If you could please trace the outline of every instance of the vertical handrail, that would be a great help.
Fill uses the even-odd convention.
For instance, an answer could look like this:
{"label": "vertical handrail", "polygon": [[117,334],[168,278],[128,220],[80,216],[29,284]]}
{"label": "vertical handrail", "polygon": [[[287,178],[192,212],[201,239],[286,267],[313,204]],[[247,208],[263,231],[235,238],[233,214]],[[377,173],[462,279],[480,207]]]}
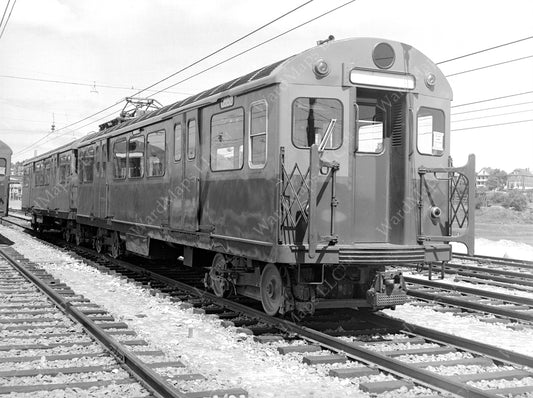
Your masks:
{"label": "vertical handrail", "polygon": [[317,199],[316,194],[317,190],[316,188],[318,175],[320,167],[320,156],[317,143],[310,146],[310,159],[309,174],[310,180],[309,184],[308,217],[308,233],[309,257],[312,258],[315,256],[318,242],[318,235],[316,219],[316,209]]}

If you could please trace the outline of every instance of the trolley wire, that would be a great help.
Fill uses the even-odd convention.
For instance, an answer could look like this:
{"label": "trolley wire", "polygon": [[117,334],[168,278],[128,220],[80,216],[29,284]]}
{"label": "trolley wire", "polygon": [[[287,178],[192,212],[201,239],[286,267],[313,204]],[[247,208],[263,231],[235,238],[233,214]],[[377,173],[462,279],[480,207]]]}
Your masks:
{"label": "trolley wire", "polygon": [[[181,83],[208,71],[220,65],[263,45],[289,33],[314,21],[357,1],[358,0],[350,0],[313,18],[286,31],[262,42],[229,58],[203,70],[179,82],[173,84],[161,90],[157,91],[154,95],[167,90]],[[56,130],[55,132],[63,130],[104,112],[121,103],[123,101],[120,101],[96,113],[69,125]],[[22,153],[31,148],[53,133],[52,131],[35,143],[16,153],[18,154]],[[307,2],[283,15],[284,16],[310,3],[311,0]],[[149,88],[167,79],[161,79],[159,82],[152,85],[133,95],[136,95]],[[271,23],[280,19],[280,16],[271,22]],[[78,130],[83,127],[79,127],[71,131]],[[171,76],[175,76],[179,71],[171,75]],[[260,29],[270,24],[270,23],[264,25]],[[246,37],[250,35],[247,33]],[[254,32],[258,30],[257,28]]]}
{"label": "trolley wire", "polygon": [[341,5],[321,14],[277,35],[258,44],[236,54],[216,64],[188,77],[161,90],[155,93],[156,94],[169,89],[190,79],[208,71],[225,63],[231,60],[255,49],[281,37],[297,29],[325,16],[342,8],[358,0],[351,0],[347,2],[342,4]]}
{"label": "trolley wire", "polygon": [[519,61],[527,59],[533,58],[533,55],[530,55],[522,57],[513,59],[500,62],[479,67],[446,75],[444,76],[447,77],[451,77],[467,73],[481,70],[493,67],[502,65]]}
{"label": "trolley wire", "polygon": [[[88,87],[103,88],[117,89],[126,90],[140,90],[134,87],[120,86],[104,84],[100,84],[92,83],[94,84],[87,83],[68,81],[37,78],[19,76],[9,75],[0,75],[0,78],[5,78],[21,80],[33,81],[49,83],[71,85]],[[187,95],[191,95],[191,93],[179,92],[171,92],[167,92],[173,94]],[[146,90],[149,91],[156,91],[154,90]]]}
{"label": "trolley wire", "polygon": [[436,65],[440,65],[446,63],[464,58],[482,53],[492,50],[500,48],[528,40],[533,39],[533,36],[529,36],[524,38],[501,44],[480,50],[459,56],[438,62],[437,61]]}
{"label": "trolley wire", "polygon": [[497,106],[472,110],[460,112],[452,113],[451,116],[472,113],[476,112],[480,112],[489,110],[498,109],[516,106],[524,105],[529,104],[533,104],[533,101],[526,101],[528,102],[523,102],[514,104],[510,104]]}
{"label": "trolley wire", "polygon": [[1,19],[0,22],[0,28],[3,24],[4,20],[7,13],[7,11],[9,8],[9,7],[11,0],[8,0],[5,8]]}
{"label": "trolley wire", "polygon": [[[0,34],[0,39],[1,39],[7,26],[11,16],[17,0],[14,0],[10,11]],[[10,0],[8,0],[8,2],[4,11],[4,13],[2,17],[2,22],[3,22],[5,15],[6,12],[10,2]],[[0,25],[1,27],[1,22]]]}
{"label": "trolley wire", "polygon": [[456,123],[474,120],[478,120],[482,119],[511,115],[516,114],[529,112],[533,112],[533,109],[526,109],[528,110],[523,110],[510,112],[498,114],[481,116],[470,118],[458,120],[452,120],[452,123]]}
{"label": "trolley wire", "polygon": [[507,122],[493,124],[487,125],[476,126],[453,129],[449,130],[451,131],[460,131],[467,130],[484,128],[491,127],[507,125],[523,123],[533,122],[533,119],[526,119],[528,120],[523,120]]}
{"label": "trolley wire", "polygon": [[[284,17],[298,10],[315,0],[308,0],[308,1],[298,6],[276,18],[233,41],[234,42],[229,43],[194,62],[176,72],[141,90],[131,96],[135,96],[176,75],[182,72],[216,54],[234,44],[244,39],[279,20]],[[32,144],[15,153],[18,154],[23,153],[40,143],[54,133],[76,125],[117,106],[124,102],[124,98],[114,103],[97,112],[94,113],[66,126],[60,128],[50,132]],[[156,94],[162,91],[160,89]],[[79,128],[75,129],[79,131]]]}
{"label": "trolley wire", "polygon": [[[161,79],[133,95],[138,95],[147,90],[185,71],[205,60],[217,54],[235,44],[254,34],[268,26],[289,15],[302,8],[310,3],[315,0],[308,0],[308,1],[291,10],[272,20],[268,22],[248,33],[216,50],[205,56],[184,67],[162,79]],[[153,95],[155,95],[166,90],[160,90]]]}
{"label": "trolley wire", "polygon": [[508,98],[524,95],[533,93],[533,91],[527,91],[523,92],[512,94],[496,97],[491,98],[487,99],[470,102],[451,106],[451,108],[455,108],[472,105],[491,101]]}

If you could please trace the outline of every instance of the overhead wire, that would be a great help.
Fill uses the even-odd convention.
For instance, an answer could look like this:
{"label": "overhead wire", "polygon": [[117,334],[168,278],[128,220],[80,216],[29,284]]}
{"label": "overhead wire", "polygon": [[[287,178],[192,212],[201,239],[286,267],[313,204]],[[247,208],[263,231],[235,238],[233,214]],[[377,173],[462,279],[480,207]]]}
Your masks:
{"label": "overhead wire", "polygon": [[9,8],[9,7],[11,0],[8,0],[5,8],[1,19],[0,22],[0,27],[2,27],[5,17],[7,13],[7,11]]}
{"label": "overhead wire", "polygon": [[533,104],[533,101],[529,101],[525,102],[519,102],[521,103],[503,105],[479,109],[466,111],[453,113],[450,115],[452,116],[470,113],[480,112],[489,110],[498,109],[516,106],[524,105],[529,104]]}
{"label": "overhead wire", "polygon": [[[340,9],[358,0],[351,0],[338,6],[315,17],[284,32],[262,42],[223,61],[218,63],[182,80],[154,93],[155,95],[175,86],[181,83],[208,71],[226,62],[263,45],[289,33],[316,20]],[[62,130],[73,125],[77,124],[109,109],[118,104],[114,104],[107,108],[68,126],[55,130],[55,132]],[[311,0],[294,9],[289,12],[293,12],[307,4],[313,0]],[[35,144],[32,145],[16,153],[19,154],[34,146]],[[43,139],[50,135],[53,132],[49,132]],[[279,17],[272,21],[280,20],[280,17]],[[74,131],[78,130],[83,127],[78,127]],[[147,87],[152,88],[155,84]],[[267,26],[269,24],[265,24],[263,27]],[[288,16],[288,13],[283,14]],[[160,81],[166,80],[165,78]],[[134,94],[137,95],[141,92]]]}
{"label": "overhead wire", "polygon": [[449,131],[461,131],[465,130],[478,129],[482,128],[499,126],[515,124],[531,122],[533,122],[533,119],[526,119],[528,120],[523,120],[507,122],[500,123],[488,125],[475,126],[462,128],[452,129]]}
{"label": "overhead wire", "polygon": [[[140,90],[132,86],[132,87],[103,84],[75,82],[71,81],[46,79],[26,77],[21,76],[7,75],[0,75],[0,78],[5,78],[21,80],[33,81],[49,83],[62,84],[80,86],[88,87],[117,89],[126,90]],[[167,92],[172,94],[191,95],[191,93],[179,92]],[[146,90],[149,91],[156,91],[154,90]]]}
{"label": "overhead wire", "polygon": [[[2,30],[0,33],[0,39],[1,39],[7,26],[11,16],[17,0],[14,0],[10,11],[4,25],[3,24]],[[3,15],[2,20],[3,22],[4,17]],[[8,0],[8,4],[9,6],[9,2]],[[5,12],[4,10],[4,14],[5,16]],[[7,10],[7,5],[6,8]],[[1,27],[1,23],[0,25]]]}
{"label": "overhead wire", "polygon": [[[136,96],[143,92],[189,68],[229,47],[277,21],[286,16],[291,14],[315,0],[309,0],[304,3],[292,9],[278,17],[264,24],[250,32],[216,50],[183,68],[178,71],[139,91],[131,96]],[[24,152],[38,144],[54,133],[69,128],[104,112],[124,102],[124,98],[99,111],[94,113],[66,126],[64,126],[48,133],[40,139],[19,151],[15,154],[19,154]],[[159,93],[165,90],[160,90],[155,94]]]}
{"label": "overhead wire", "polygon": [[516,114],[529,112],[533,112],[533,109],[526,109],[528,110],[523,110],[498,114],[492,115],[479,116],[477,117],[465,119],[456,120],[452,120],[452,123],[456,123],[474,120],[478,120],[482,119],[511,115]]}
{"label": "overhead wire", "polygon": [[527,37],[515,40],[487,48],[473,52],[459,56],[454,57],[449,59],[437,62],[436,65],[440,65],[446,63],[464,58],[482,53],[492,50],[500,48],[528,40],[533,39],[533,36],[529,36]]}
{"label": "overhead wire", "polygon": [[451,106],[451,108],[455,108],[472,105],[491,101],[508,98],[524,95],[533,93],[533,89],[532,91],[528,91],[512,94],[496,97],[491,98],[487,99],[474,101],[472,102],[455,105]]}
{"label": "overhead wire", "polygon": [[238,53],[216,64],[188,77],[161,90],[155,93],[156,94],[169,89],[190,79],[208,71],[244,54],[270,42],[314,21],[321,18],[346,6],[358,0],[351,0],[343,4],[319,15],[305,22],[294,27],[279,34],[256,45],[252,47]]}
{"label": "overhead wire", "polygon": [[481,70],[493,67],[511,63],[524,60],[527,59],[533,58],[533,55],[529,55],[527,56],[521,57],[496,63],[475,68],[458,72],[446,75],[444,76],[447,77],[451,77],[463,74]]}

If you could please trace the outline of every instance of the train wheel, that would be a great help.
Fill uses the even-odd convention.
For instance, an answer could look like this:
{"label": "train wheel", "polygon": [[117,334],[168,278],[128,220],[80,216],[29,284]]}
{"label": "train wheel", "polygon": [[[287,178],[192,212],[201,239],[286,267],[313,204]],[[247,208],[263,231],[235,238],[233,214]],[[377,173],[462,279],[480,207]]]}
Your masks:
{"label": "train wheel", "polygon": [[273,264],[267,264],[263,270],[261,275],[260,288],[261,300],[264,311],[269,315],[273,316],[278,312],[284,301],[283,282],[278,268]]}
{"label": "train wheel", "polygon": [[103,237],[99,236],[98,236],[94,238],[94,247],[96,252],[100,254],[103,252]]}
{"label": "train wheel", "polygon": [[78,227],[75,232],[74,235],[74,239],[75,243],[77,246],[81,246],[83,242],[82,240],[82,236],[81,231]]}
{"label": "train wheel", "polygon": [[227,280],[225,275],[228,269],[228,265],[225,257],[222,253],[217,253],[214,257],[212,263],[209,273],[209,285],[217,297],[227,297],[231,291],[229,282]]}
{"label": "train wheel", "polygon": [[118,232],[114,231],[112,234],[112,242],[110,248],[110,253],[111,257],[116,258],[120,257],[123,253],[122,243]]}

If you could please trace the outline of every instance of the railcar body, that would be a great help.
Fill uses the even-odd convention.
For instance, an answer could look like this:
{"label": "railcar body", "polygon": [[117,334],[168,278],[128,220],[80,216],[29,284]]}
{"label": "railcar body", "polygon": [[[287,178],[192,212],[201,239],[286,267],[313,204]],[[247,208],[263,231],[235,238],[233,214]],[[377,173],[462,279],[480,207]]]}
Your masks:
{"label": "railcar body", "polygon": [[10,179],[11,159],[12,151],[10,147],[2,141],[0,139],[0,216],[5,216],[8,214],[9,202],[9,185]]}
{"label": "railcar body", "polygon": [[318,308],[349,307],[384,308],[407,301],[401,273],[385,268],[394,264],[446,262],[451,258],[450,241],[460,241],[473,250],[473,215],[474,159],[464,168],[452,168],[450,161],[450,114],[451,88],[439,68],[420,52],[407,44],[370,38],[357,38],[339,41],[329,41],[311,49],[155,111],[129,118],[119,118],[101,126],[100,131],[26,163],[31,177],[40,161],[57,185],[60,157],[70,153],[70,176],[64,190],[58,189],[57,200],[37,206],[35,177],[30,179],[32,190],[24,206],[33,213],[36,228],[58,223],[67,237],[74,236],[77,242],[91,241],[99,251],[108,249],[114,257],[126,251],[146,256],[181,256],[186,265],[208,267],[204,283],[220,296],[235,292],[261,300],[266,313],[297,311],[311,313]]}

